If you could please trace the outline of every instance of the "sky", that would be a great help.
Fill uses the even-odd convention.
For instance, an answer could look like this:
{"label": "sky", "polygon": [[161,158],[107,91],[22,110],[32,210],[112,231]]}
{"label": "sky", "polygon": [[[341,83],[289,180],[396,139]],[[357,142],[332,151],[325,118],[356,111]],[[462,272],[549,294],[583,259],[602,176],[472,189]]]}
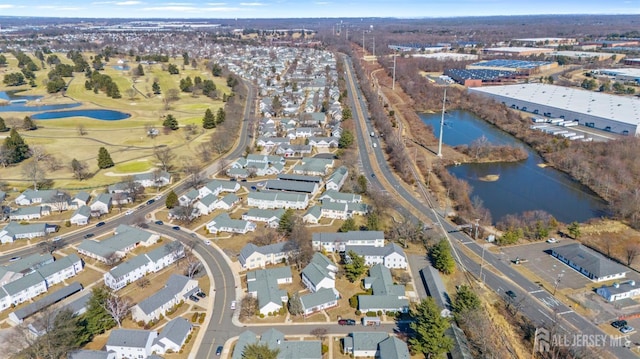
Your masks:
{"label": "sky", "polygon": [[508,15],[569,14],[640,14],[640,0],[463,0],[243,0],[239,1],[219,0],[201,1],[177,0],[117,0],[113,1],[89,0],[0,0],[0,16],[76,17],[101,18],[219,18],[229,19],[238,18],[290,18],[347,17],[396,17],[409,18]]}

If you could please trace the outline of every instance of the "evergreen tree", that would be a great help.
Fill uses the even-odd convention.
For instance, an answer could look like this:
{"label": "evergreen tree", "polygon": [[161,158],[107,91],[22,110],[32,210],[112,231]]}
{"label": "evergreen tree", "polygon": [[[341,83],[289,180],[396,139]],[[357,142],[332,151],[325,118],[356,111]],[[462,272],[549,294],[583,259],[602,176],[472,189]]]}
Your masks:
{"label": "evergreen tree", "polygon": [[203,121],[203,128],[208,129],[215,128],[216,126],[216,121],[215,117],[210,109],[207,109],[204,116]]}
{"label": "evergreen tree", "polygon": [[293,315],[299,315],[303,314],[304,310],[301,302],[300,297],[298,292],[296,292],[289,298],[288,305],[288,309],[290,314]]}
{"label": "evergreen tree", "polygon": [[25,116],[24,120],[23,121],[23,129],[28,130],[33,130],[37,129],[37,126],[30,116]]}
{"label": "evergreen tree", "polygon": [[169,114],[168,114],[163,122],[163,126],[172,130],[176,130],[180,127],[179,126],[178,122],[173,115]]}
{"label": "evergreen tree", "polygon": [[339,229],[339,232],[344,232],[353,231],[357,230],[357,226],[354,219],[352,217],[348,217],[343,223]]}
{"label": "evergreen tree", "polygon": [[87,310],[83,315],[87,325],[86,328],[92,335],[96,335],[104,333],[105,331],[114,327],[117,324],[110,314],[106,311],[105,306],[106,301],[109,296],[109,292],[107,288],[103,286],[97,286],[92,289],[91,296],[88,301],[87,306]]}
{"label": "evergreen tree", "polygon": [[8,154],[9,159],[8,163],[18,163],[29,157],[29,148],[17,131],[15,129],[11,129],[9,136],[4,140],[4,147]]}
{"label": "evergreen tree", "polygon": [[458,289],[455,296],[452,306],[453,312],[457,315],[465,315],[471,311],[477,310],[480,308],[481,304],[479,297],[472,290],[469,286],[465,285],[461,285]]}
{"label": "evergreen tree", "polygon": [[226,114],[223,108],[219,108],[219,109],[217,112],[216,119],[216,123],[219,124],[223,123],[224,122],[226,118]]}
{"label": "evergreen tree", "polygon": [[222,73],[222,69],[217,63],[212,66],[212,72],[213,76],[218,77],[220,77]]}
{"label": "evergreen tree", "polygon": [[364,258],[358,255],[354,251],[350,250],[347,255],[350,259],[349,263],[345,264],[344,268],[345,270],[345,275],[348,280],[353,283],[357,281],[360,277],[366,270],[365,261],[364,263]]}
{"label": "evergreen tree", "polygon": [[140,76],[144,76],[144,70],[142,64],[138,64],[137,71],[137,75]]}
{"label": "evergreen tree", "polygon": [[271,349],[268,344],[256,342],[246,345],[243,350],[241,358],[244,359],[277,359],[280,350],[279,348]]}
{"label": "evergreen tree", "polygon": [[579,223],[574,221],[567,227],[568,230],[570,235],[575,239],[578,239],[581,233],[580,232],[580,227]]}
{"label": "evergreen tree", "polygon": [[279,224],[278,231],[278,232],[287,234],[291,233],[292,230],[294,226],[295,221],[294,214],[295,214],[293,209],[289,208],[284,213],[281,217]]}
{"label": "evergreen tree", "polygon": [[455,268],[455,262],[451,254],[451,250],[447,240],[443,238],[436,245],[431,248],[429,252],[433,266],[441,272],[445,274],[450,274],[454,272]]}
{"label": "evergreen tree", "polygon": [[154,94],[160,94],[161,92],[160,86],[158,82],[156,81],[154,81],[152,85],[152,90]]}
{"label": "evergreen tree", "polygon": [[106,148],[102,147],[100,147],[98,155],[98,167],[101,169],[109,168],[114,166],[114,163],[109,153]]}
{"label": "evergreen tree", "polygon": [[4,120],[1,116],[0,118],[0,132],[6,132],[10,130],[6,127],[6,125]]}
{"label": "evergreen tree", "polygon": [[353,144],[354,140],[354,136],[352,132],[346,129],[345,128],[342,133],[340,138],[338,142],[338,147],[341,148],[347,148],[351,146]]}
{"label": "evergreen tree", "polygon": [[415,333],[409,338],[408,342],[411,347],[412,351],[422,353],[428,358],[438,357],[454,348],[452,339],[445,335],[445,332],[450,326],[448,319],[441,316],[441,311],[432,297],[427,297],[410,313],[414,321],[410,325],[410,327]]}
{"label": "evergreen tree", "polygon": [[374,212],[372,212],[367,215],[367,220],[366,227],[368,231],[376,231],[380,230],[380,223],[378,215]]}
{"label": "evergreen tree", "polygon": [[173,191],[169,192],[166,198],[165,203],[166,208],[171,209],[178,205],[178,198],[177,194]]}

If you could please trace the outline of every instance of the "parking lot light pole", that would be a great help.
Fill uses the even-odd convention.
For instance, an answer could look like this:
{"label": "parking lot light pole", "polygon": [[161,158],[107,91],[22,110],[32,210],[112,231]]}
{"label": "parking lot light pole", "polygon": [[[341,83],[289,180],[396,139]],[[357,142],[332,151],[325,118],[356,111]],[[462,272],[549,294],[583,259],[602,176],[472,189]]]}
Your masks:
{"label": "parking lot light pole", "polygon": [[555,282],[553,294],[554,298],[555,297],[557,289],[558,286],[560,282],[563,275],[563,273],[559,273],[557,278]]}

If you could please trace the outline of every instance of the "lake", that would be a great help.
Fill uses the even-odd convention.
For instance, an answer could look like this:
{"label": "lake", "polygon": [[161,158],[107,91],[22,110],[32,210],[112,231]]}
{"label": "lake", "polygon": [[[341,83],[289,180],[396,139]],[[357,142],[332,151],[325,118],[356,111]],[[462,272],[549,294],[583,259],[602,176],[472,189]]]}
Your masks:
{"label": "lake", "polygon": [[34,114],[31,118],[37,120],[41,120],[56,119],[72,117],[86,117],[96,119],[98,120],[113,121],[125,119],[130,117],[130,114],[125,113],[118,111],[99,109],[87,109],[83,110],[79,110],[57,111],[45,112]]}
{"label": "lake", "polygon": [[[485,207],[491,211],[494,224],[507,214],[516,214],[532,210],[543,210],[551,214],[558,220],[565,223],[576,221],[582,222],[595,217],[606,215],[606,203],[589,189],[572,179],[564,173],[549,167],[545,168],[538,166],[545,161],[532,149],[524,143],[469,113],[464,111],[450,111],[446,114],[443,141],[447,145],[453,146],[470,143],[484,135],[493,144],[519,146],[526,150],[529,156],[527,160],[515,163],[500,163],[468,164],[448,167],[450,173],[461,179],[466,180],[473,188],[471,197],[478,196],[483,202]],[[433,126],[435,137],[438,138],[441,114],[421,114],[420,116],[424,123]],[[499,175],[499,179],[493,183],[478,179],[488,175]]]}

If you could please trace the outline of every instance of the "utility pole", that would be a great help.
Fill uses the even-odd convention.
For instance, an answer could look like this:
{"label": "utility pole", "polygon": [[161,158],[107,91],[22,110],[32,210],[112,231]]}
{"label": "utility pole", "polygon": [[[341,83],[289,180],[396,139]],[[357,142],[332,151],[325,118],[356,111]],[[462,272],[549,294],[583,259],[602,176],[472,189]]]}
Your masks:
{"label": "utility pole", "polygon": [[348,35],[349,37],[348,29],[349,29],[347,26],[346,31],[346,39],[348,42],[349,38]]}
{"label": "utility pole", "polygon": [[374,58],[375,56],[375,37],[373,37],[373,46],[372,51]]}
{"label": "utility pole", "polygon": [[441,118],[440,127],[439,138],[438,151],[437,156],[441,158],[442,158],[442,141],[443,137],[444,117],[445,113],[446,93],[446,88],[445,86],[444,92],[444,96],[443,101]]}
{"label": "utility pole", "polygon": [[392,86],[392,90],[395,90],[396,71],[396,57],[397,57],[395,53],[394,52],[393,59],[393,75]]}
{"label": "utility pole", "polygon": [[362,43],[363,51],[363,55],[364,57],[365,47],[365,30],[363,30],[363,36]]}

